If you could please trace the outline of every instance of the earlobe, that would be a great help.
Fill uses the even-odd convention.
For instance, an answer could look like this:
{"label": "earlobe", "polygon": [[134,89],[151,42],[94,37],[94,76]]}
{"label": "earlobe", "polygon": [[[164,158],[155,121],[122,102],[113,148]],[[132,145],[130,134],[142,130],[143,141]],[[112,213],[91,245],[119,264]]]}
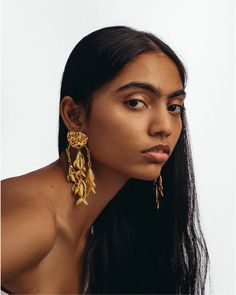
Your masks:
{"label": "earlobe", "polygon": [[73,98],[69,96],[65,96],[61,101],[60,106],[60,114],[64,122],[64,123],[68,130],[75,130],[73,131],[80,130],[81,128],[81,123],[83,119],[84,115],[84,111],[82,107],[74,102]]}

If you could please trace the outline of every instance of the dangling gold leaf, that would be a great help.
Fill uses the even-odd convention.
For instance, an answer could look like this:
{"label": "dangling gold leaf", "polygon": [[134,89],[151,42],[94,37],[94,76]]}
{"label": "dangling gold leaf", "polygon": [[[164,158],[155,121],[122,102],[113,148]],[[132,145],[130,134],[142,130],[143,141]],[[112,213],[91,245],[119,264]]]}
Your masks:
{"label": "dangling gold leaf", "polygon": [[87,201],[85,200],[87,199],[79,198],[76,203],[76,206],[79,206],[77,205],[84,203],[82,204],[88,205]]}
{"label": "dangling gold leaf", "polygon": [[94,187],[95,189],[95,184],[90,184],[92,185],[88,184],[87,183],[88,191],[88,195],[91,191],[95,194],[96,193]]}
{"label": "dangling gold leaf", "polygon": [[70,182],[76,182],[76,180],[74,174],[70,174],[68,175],[67,176],[67,180]]}
{"label": "dangling gold leaf", "polygon": [[94,188],[96,187],[94,180],[94,174],[91,168],[90,169],[89,167],[88,172],[86,179],[86,183],[88,187],[88,192],[91,192],[91,190],[94,194],[95,192]]}
{"label": "dangling gold leaf", "polygon": [[91,190],[95,195],[96,193],[96,192],[92,186]]}
{"label": "dangling gold leaf", "polygon": [[81,170],[82,168],[84,171],[85,163],[85,162],[83,154],[79,151],[78,152],[76,158],[73,164],[73,166],[77,169]]}
{"label": "dangling gold leaf", "polygon": [[77,184],[76,186],[75,186],[73,191],[74,195],[78,195],[79,193],[79,188]]}
{"label": "dangling gold leaf", "polygon": [[67,177],[67,181],[70,182],[75,182],[76,181],[75,178],[74,173],[75,173],[74,169],[70,164],[69,169],[69,171]]}
{"label": "dangling gold leaf", "polygon": [[88,171],[86,181],[88,181],[88,183],[93,183],[94,181],[94,174],[91,168],[89,168]]}
{"label": "dangling gold leaf", "polygon": [[85,183],[81,180],[80,184],[79,185],[79,193],[80,197],[84,198],[85,196],[86,198],[86,187]]}

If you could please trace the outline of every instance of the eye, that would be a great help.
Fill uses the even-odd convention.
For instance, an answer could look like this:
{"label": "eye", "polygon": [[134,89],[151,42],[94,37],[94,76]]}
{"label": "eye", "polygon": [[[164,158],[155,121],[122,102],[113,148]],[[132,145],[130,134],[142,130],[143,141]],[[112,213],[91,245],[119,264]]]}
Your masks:
{"label": "eye", "polygon": [[137,99],[131,99],[125,102],[125,104],[126,104],[130,107],[132,108],[139,109],[143,108],[143,106],[146,107],[146,105],[144,101]]}
{"label": "eye", "polygon": [[168,107],[172,109],[174,113],[178,114],[182,112],[185,108],[184,109],[184,105],[172,104],[174,105],[171,105]]}

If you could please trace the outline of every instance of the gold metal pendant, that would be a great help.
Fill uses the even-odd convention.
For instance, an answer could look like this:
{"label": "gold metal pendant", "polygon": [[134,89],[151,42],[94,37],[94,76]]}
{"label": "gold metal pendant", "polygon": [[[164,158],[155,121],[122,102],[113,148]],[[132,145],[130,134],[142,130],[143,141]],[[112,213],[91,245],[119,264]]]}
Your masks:
{"label": "gold metal pendant", "polygon": [[160,205],[159,201],[161,197],[165,196],[164,195],[163,191],[162,178],[160,174],[159,180],[159,184],[158,185],[157,178],[154,183],[155,187],[155,191],[156,199],[157,209],[159,209]]}
{"label": "gold metal pendant", "polygon": [[[72,190],[73,194],[79,198],[76,203],[76,207],[77,206],[82,203],[88,206],[87,198],[90,192],[96,193],[95,190],[94,174],[91,168],[90,152],[86,145],[88,141],[87,135],[81,132],[68,131],[67,138],[69,145],[66,149],[66,154],[68,159],[69,165],[69,169],[67,177],[67,181],[73,183]],[[78,149],[78,154],[77,152],[76,158],[72,166],[69,149],[71,145],[74,148]],[[86,169],[86,163],[83,155],[81,151],[84,146],[87,151],[88,164],[88,169]],[[87,175],[85,174],[87,170]]]}

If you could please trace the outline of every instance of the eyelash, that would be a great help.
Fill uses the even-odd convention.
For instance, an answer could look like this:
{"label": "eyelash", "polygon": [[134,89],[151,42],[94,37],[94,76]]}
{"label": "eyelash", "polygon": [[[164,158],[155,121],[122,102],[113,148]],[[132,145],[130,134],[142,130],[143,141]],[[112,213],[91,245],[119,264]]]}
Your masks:
{"label": "eyelash", "polygon": [[[177,114],[181,113],[185,109],[184,105],[175,104],[171,104],[173,105],[170,105],[170,107],[173,106],[178,106],[180,108],[180,112],[176,113]],[[136,101],[141,102],[146,105],[144,101],[137,99],[132,99],[128,100],[124,103],[127,104],[132,101]],[[134,109],[138,109],[140,108],[130,107]]]}
{"label": "eyelash", "polygon": [[185,108],[183,105],[175,104],[169,106],[171,107],[172,106],[176,106],[180,108],[180,111],[176,114],[182,113]]}

